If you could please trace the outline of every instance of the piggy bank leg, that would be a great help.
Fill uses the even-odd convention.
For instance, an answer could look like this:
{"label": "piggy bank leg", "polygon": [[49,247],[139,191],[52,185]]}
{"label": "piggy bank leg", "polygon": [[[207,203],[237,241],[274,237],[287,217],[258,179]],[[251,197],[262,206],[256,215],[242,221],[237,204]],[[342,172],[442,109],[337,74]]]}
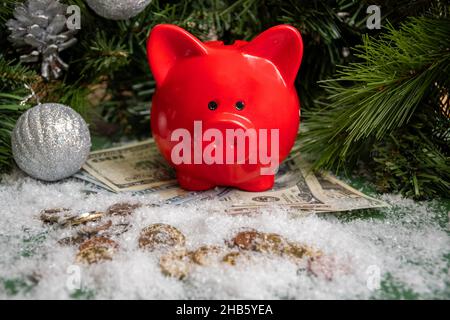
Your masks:
{"label": "piggy bank leg", "polygon": [[178,171],[177,172],[177,179],[179,183],[180,187],[186,190],[197,191],[209,190],[215,187],[215,185],[205,181],[197,179],[188,174]]}
{"label": "piggy bank leg", "polygon": [[275,176],[273,175],[263,175],[248,181],[247,182],[236,185],[236,188],[246,191],[255,192],[260,192],[269,190],[273,188]]}

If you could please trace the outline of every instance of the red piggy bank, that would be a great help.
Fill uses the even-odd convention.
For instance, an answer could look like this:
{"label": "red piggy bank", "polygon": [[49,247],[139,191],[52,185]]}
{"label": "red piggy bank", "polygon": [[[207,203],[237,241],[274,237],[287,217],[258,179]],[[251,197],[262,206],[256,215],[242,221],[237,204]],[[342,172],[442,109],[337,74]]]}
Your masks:
{"label": "red piggy bank", "polygon": [[300,105],[294,83],[302,58],[303,46],[300,34],[293,26],[281,25],[268,29],[250,42],[238,41],[228,46],[218,40],[204,43],[177,25],[156,25],[151,31],[147,44],[148,60],[157,85],[153,100],[151,116],[151,126],[154,138],[162,154],[175,169],[180,186],[188,190],[204,190],[219,186],[229,186],[248,191],[264,191],[272,188],[279,163],[287,157],[295,141],[300,121]]}

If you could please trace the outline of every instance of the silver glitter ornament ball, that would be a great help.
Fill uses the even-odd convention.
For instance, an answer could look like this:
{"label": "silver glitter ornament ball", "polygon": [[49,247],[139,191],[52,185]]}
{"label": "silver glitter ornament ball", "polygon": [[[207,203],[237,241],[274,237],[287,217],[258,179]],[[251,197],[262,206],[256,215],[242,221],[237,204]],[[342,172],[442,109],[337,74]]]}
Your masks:
{"label": "silver glitter ornament ball", "polygon": [[51,103],[40,104],[28,110],[19,118],[13,131],[11,139],[13,156],[18,166],[25,172],[31,176],[38,179],[48,181],[56,181],[70,176],[77,172],[86,161],[90,151],[91,145],[90,133],[87,125],[83,118],[71,108],[61,104]]}
{"label": "silver glitter ornament ball", "polygon": [[89,6],[99,15],[107,19],[116,20],[125,20],[134,17],[140,13],[150,4],[151,0],[86,0]]}

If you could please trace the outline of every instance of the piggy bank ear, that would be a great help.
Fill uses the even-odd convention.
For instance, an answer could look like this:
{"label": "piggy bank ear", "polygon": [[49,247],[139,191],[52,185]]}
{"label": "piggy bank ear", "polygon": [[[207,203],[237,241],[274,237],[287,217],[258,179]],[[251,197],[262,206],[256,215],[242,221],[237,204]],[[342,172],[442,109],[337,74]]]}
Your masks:
{"label": "piggy bank ear", "polygon": [[303,54],[303,44],[301,36],[297,29],[288,25],[280,25],[271,28],[259,35],[244,47],[242,49],[245,54],[266,59],[272,62],[276,67],[282,76],[286,84],[290,85],[294,83],[298,70],[300,66]]}
{"label": "piggy bank ear", "polygon": [[207,50],[201,41],[185,30],[174,25],[165,24],[161,24],[154,27],[150,33],[147,43],[147,57],[153,74],[157,84],[161,84],[163,82],[169,71],[175,64],[177,60],[189,57],[203,55],[207,54]]}

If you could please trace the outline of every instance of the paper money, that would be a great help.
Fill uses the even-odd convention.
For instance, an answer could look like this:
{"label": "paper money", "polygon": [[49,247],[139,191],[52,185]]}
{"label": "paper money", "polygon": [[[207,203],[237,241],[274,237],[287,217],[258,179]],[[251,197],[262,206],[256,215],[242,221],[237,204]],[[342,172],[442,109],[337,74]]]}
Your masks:
{"label": "paper money", "polygon": [[211,198],[215,196],[218,191],[214,190],[203,192],[193,192],[184,190],[178,187],[173,169],[168,166],[160,154],[153,139],[150,139],[142,142],[130,144],[115,148],[107,149],[93,152],[86,163],[80,171],[72,177],[83,181],[86,185],[85,189],[91,192],[99,191],[98,188],[112,192],[130,192],[134,195],[141,195],[157,193],[158,200],[154,205],[163,204],[172,204],[176,205],[193,201]]}
{"label": "paper money", "polygon": [[79,172],[75,173],[72,177],[82,181],[86,183],[86,188],[84,189],[90,190],[93,192],[98,191],[98,187],[100,189],[108,190],[106,191],[114,192],[114,190],[110,188],[105,184],[96,179],[94,176],[90,175],[87,171],[81,170]]}
{"label": "paper money", "polygon": [[388,206],[383,202],[362,193],[341,181],[329,173],[313,173],[308,164],[297,157],[288,159],[281,165],[276,177],[274,189],[264,192],[246,192],[231,188],[217,188],[203,192],[193,192],[180,189],[176,181],[174,171],[167,164],[160,154],[153,140],[148,140],[143,142],[131,144],[120,147],[93,152],[84,166],[82,171],[75,177],[101,188],[115,192],[131,192],[135,194],[154,194],[158,200],[154,205],[165,204],[180,205],[195,201],[218,199],[225,207],[227,212],[231,214],[244,214],[254,212],[262,208],[277,206],[293,209],[298,213],[325,212],[333,212],[382,207]]}
{"label": "paper money", "polygon": [[380,200],[373,198],[362,193],[341,181],[329,173],[325,173],[315,176],[325,197],[325,201],[330,204],[333,210],[331,211],[348,211],[352,210],[374,208],[387,207],[388,204]]}
{"label": "paper money", "polygon": [[130,191],[141,191],[167,184],[175,182],[174,172],[167,164],[160,154],[155,144],[152,140],[136,143],[115,148],[92,152],[85,164],[82,168],[88,173],[115,192]]}
{"label": "paper money", "polygon": [[241,214],[250,213],[265,207],[276,206],[281,206],[294,209],[299,213],[322,212],[333,212],[382,207],[388,206],[382,201],[367,196],[334,177],[330,173],[317,174],[313,173],[307,163],[302,162],[298,159],[289,159],[282,164],[276,178],[274,188],[270,191],[255,193],[242,191],[229,188],[220,195],[220,200],[229,204],[227,211],[232,214]]}

